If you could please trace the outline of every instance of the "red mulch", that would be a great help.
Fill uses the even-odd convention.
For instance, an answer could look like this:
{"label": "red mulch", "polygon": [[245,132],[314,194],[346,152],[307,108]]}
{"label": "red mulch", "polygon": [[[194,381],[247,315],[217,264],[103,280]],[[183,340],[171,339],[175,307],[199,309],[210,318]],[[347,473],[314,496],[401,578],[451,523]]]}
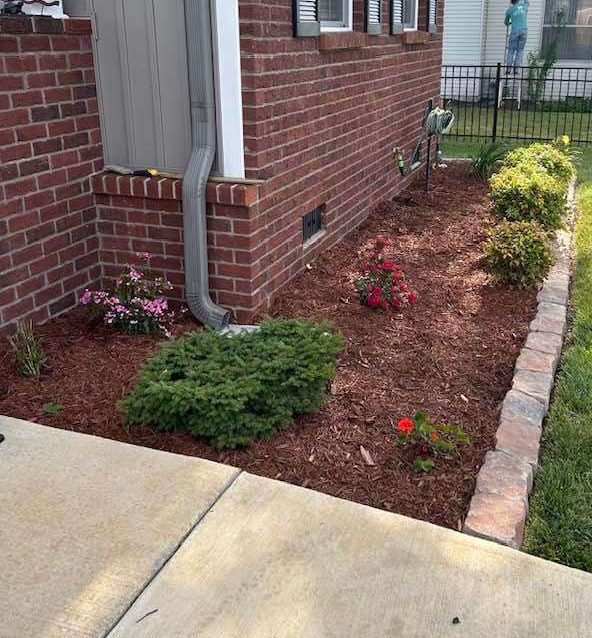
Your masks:
{"label": "red mulch", "polygon": [[[330,399],[317,414],[299,417],[292,427],[243,451],[219,451],[184,434],[161,433],[149,427],[126,427],[116,404],[132,387],[139,365],[159,347],[157,338],[124,336],[102,327],[88,326],[78,311],[38,328],[51,363],[48,372],[39,382],[16,377],[5,343],[0,345],[0,414],[175,452],[205,457],[235,465],[249,471],[450,527],[457,527],[465,514],[484,453],[493,447],[499,405],[510,385],[513,367],[535,309],[535,292],[494,286],[480,264],[484,225],[490,221],[486,188],[457,166],[436,174],[429,195],[418,185],[375,211],[367,222],[290,283],[277,298],[269,313],[273,316],[300,316],[331,320],[347,339]],[[419,301],[400,315],[380,315],[358,305],[352,281],[377,233],[393,238],[388,251],[404,268],[409,281],[419,294]],[[463,447],[458,458],[439,458],[431,474],[417,475],[411,468],[410,452],[396,446],[393,422],[420,409],[438,421],[458,424],[471,436],[471,445]],[[42,407],[49,402],[63,406],[58,415],[46,415]],[[176,326],[177,335],[196,327],[189,319]],[[376,464],[368,467],[359,453],[364,445]]]}

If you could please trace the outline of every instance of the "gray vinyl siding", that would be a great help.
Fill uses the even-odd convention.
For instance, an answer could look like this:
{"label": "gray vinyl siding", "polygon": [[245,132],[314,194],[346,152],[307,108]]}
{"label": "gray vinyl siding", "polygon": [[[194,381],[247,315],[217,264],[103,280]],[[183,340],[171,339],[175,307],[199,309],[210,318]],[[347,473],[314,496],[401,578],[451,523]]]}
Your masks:
{"label": "gray vinyl siding", "polygon": [[105,150],[106,162],[139,167],[151,166],[181,170],[185,168],[190,152],[191,141],[184,8],[183,0],[169,0],[165,3],[158,0],[93,0],[96,36],[95,51],[97,62],[97,77]]}
{"label": "gray vinyl siding", "polygon": [[443,60],[443,64],[447,65],[460,64],[481,64],[482,29],[483,9],[483,0],[478,0],[474,2],[465,0],[446,0],[444,7]]}

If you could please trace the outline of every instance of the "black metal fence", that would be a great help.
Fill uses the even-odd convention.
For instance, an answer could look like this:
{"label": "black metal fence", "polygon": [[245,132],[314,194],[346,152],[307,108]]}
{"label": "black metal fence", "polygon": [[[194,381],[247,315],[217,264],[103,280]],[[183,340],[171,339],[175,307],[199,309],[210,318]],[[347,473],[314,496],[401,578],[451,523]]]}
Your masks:
{"label": "black metal fence", "polygon": [[514,69],[498,64],[481,66],[463,65],[443,65],[441,93],[447,107],[452,109],[456,117],[455,125],[449,135],[454,138],[467,138],[489,140],[550,140],[568,134],[573,143],[583,145],[592,144],[592,68],[553,68],[546,73],[539,67],[518,67]]}

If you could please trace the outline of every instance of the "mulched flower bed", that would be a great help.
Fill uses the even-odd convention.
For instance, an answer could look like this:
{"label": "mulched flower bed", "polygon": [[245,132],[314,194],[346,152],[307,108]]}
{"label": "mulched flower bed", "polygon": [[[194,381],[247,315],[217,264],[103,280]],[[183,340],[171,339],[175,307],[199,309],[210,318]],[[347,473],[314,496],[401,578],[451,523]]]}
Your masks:
{"label": "mulched flower bed", "polygon": [[[493,448],[499,405],[510,386],[514,364],[536,308],[535,292],[492,285],[480,262],[484,228],[489,219],[486,187],[457,166],[436,174],[429,195],[418,185],[379,207],[362,227],[326,253],[286,287],[267,314],[276,317],[308,317],[331,320],[347,339],[330,398],[318,414],[303,416],[290,428],[243,451],[219,451],[187,435],[159,432],[150,427],[126,427],[117,408],[117,401],[132,388],[137,370],[146,357],[158,349],[158,338],[122,336],[104,327],[88,326],[78,311],[39,328],[51,366],[40,382],[17,377],[5,344],[0,345],[0,413],[163,450],[204,457],[241,467],[250,472],[283,480],[348,499],[455,528],[464,517],[485,452]],[[419,300],[400,315],[379,314],[359,305],[352,283],[378,233],[393,239],[386,253],[405,269],[409,282],[418,293]],[[461,447],[458,459],[437,458],[435,470],[426,475],[412,471],[413,451],[396,445],[395,426],[398,420],[419,410],[426,411],[435,421],[459,424],[471,437],[471,445]],[[175,327],[175,335],[196,327],[188,318]],[[50,402],[62,406],[58,415],[47,415],[42,407]],[[369,452],[374,465],[361,458],[360,445]]]}

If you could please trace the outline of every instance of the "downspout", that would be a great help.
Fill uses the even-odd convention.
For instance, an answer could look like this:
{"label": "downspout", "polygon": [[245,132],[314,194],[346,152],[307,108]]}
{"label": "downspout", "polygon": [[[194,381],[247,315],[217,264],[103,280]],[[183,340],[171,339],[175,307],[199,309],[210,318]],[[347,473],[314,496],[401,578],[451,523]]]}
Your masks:
{"label": "downspout", "polygon": [[213,165],[216,149],[215,95],[210,6],[210,0],[185,0],[186,28],[192,137],[192,153],[183,180],[184,251],[185,261],[186,300],[191,313],[202,323],[217,329],[226,328],[230,319],[230,312],[214,303],[210,296],[207,247],[206,194],[207,182]]}

